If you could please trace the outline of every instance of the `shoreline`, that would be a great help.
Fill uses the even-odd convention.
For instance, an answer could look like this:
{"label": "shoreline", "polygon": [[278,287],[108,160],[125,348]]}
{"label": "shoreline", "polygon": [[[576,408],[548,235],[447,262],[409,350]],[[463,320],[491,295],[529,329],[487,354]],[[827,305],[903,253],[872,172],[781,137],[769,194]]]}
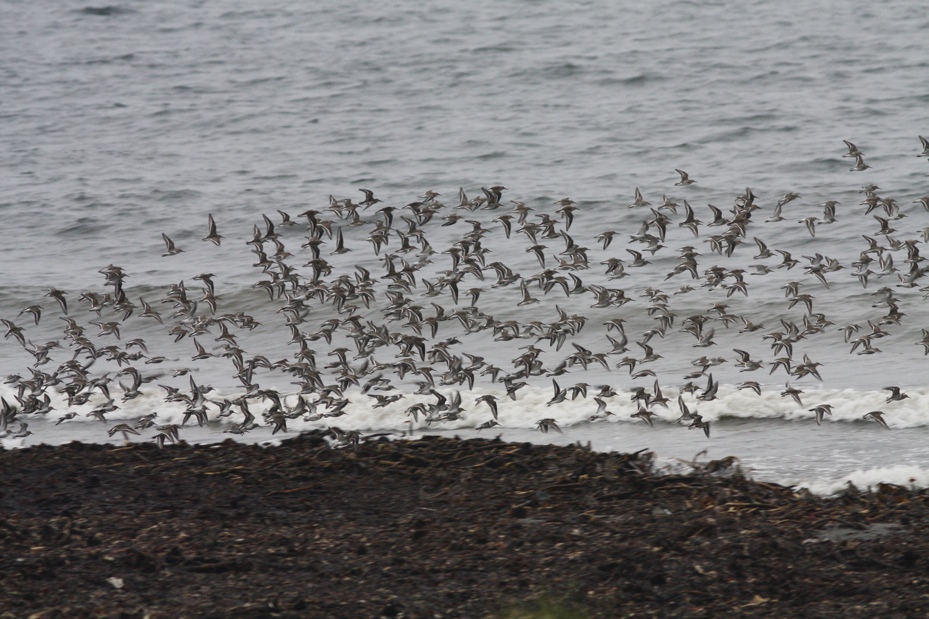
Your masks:
{"label": "shoreline", "polygon": [[110,445],[73,443],[56,447],[38,446],[0,452],[0,537],[6,549],[0,605],[14,616],[69,617],[509,617],[548,600],[580,617],[653,616],[917,616],[929,612],[929,492],[885,484],[866,494],[851,487],[839,497],[825,498],[742,477],[730,458],[696,465],[692,474],[656,473],[650,453],[598,453],[577,445],[562,447],[484,439],[425,438],[415,441],[368,441],[353,448],[331,449],[320,431],[289,439],[273,449],[228,441],[213,445]]}

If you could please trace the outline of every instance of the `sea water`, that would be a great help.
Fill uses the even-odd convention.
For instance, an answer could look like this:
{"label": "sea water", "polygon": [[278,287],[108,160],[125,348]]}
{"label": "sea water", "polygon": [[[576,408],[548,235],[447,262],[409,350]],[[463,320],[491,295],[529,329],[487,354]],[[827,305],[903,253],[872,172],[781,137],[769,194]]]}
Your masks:
{"label": "sea water", "polygon": [[[296,348],[280,299],[253,285],[265,278],[247,242],[272,219],[297,273],[309,274],[305,211],[313,208],[342,229],[348,254],[333,254],[329,238],[320,250],[333,269],[328,281],[366,269],[379,278],[398,236],[377,256],[368,238],[384,206],[395,207],[394,228],[406,230],[404,206],[433,190],[445,208],[420,228],[436,254],[423,261],[409,298],[431,317],[434,301],[450,313],[470,306],[470,288],[482,288],[476,307],[498,321],[553,323],[562,311],[585,318],[585,326],[559,349],[528,334],[506,341],[490,330],[467,332],[458,320],[444,321],[429,346],[452,337],[451,353],[478,355],[508,372],[531,344],[548,370],[578,349],[610,352],[605,321],[624,319],[629,351],[559,376],[533,375],[511,401],[502,385],[479,375],[475,385],[438,385],[445,397],[461,393],[464,415],[429,425],[408,415],[410,405],[437,397],[415,394],[417,377],[381,371],[405,398],[379,409],[369,395],[350,388],[344,417],[288,421],[288,433],[331,426],[368,433],[430,433],[586,444],[605,450],[653,449],[665,464],[734,455],[754,477],[831,492],[847,483],[927,485],[929,424],[922,329],[929,327],[922,280],[903,287],[909,239],[922,241],[929,214],[916,200],[929,194],[929,168],[917,136],[929,134],[925,11],[921,4],[621,3],[416,3],[252,4],[228,2],[2,3],[0,81],[0,210],[5,250],[0,282],[0,316],[21,328],[29,346],[62,341],[39,371],[50,372],[74,355],[62,336],[64,316],[76,320],[100,348],[142,338],[160,364],[133,363],[147,379],[140,397],[123,401],[118,377],[111,385],[117,406],[105,424],[85,416],[105,399],[69,409],[65,396],[49,388],[51,414],[21,417],[33,435],[2,439],[8,447],[75,440],[123,441],[106,429],[157,410],[160,423],[181,423],[185,406],[165,401],[161,384],[188,390],[191,376],[216,401],[243,395],[229,358],[195,360],[191,337],[174,342],[172,307],[161,300],[180,281],[199,300],[202,273],[214,273],[219,314],[247,312],[262,325],[235,333],[248,355],[292,360]],[[518,225],[509,239],[497,218],[511,212],[515,200],[532,207],[529,222],[548,214],[587,253],[590,268],[570,271],[586,284],[623,290],[630,303],[595,309],[596,295],[527,287],[539,302],[523,306],[519,284],[496,287],[494,271],[464,278],[457,305],[447,291],[428,297],[422,279],[434,281],[454,265],[445,251],[481,222],[488,262],[500,261],[527,280],[543,271]],[[765,336],[810,314],[802,302],[791,308],[783,286],[793,280],[832,324],[794,344],[794,364],[809,356],[822,376],[798,378],[772,366],[778,356]],[[165,316],[165,324],[104,309],[99,315],[78,299],[83,292],[112,293],[100,271],[111,264],[126,271],[125,292],[134,304],[142,297]],[[710,203],[727,215],[748,186],[760,207],[731,257],[713,251]],[[628,267],[642,223],[655,218],[649,207],[628,208],[637,187],[655,209],[666,195],[679,204],[662,245],[642,267]],[[682,397],[710,423],[710,437],[678,423],[677,395],[689,381],[704,390],[709,376],[686,380],[702,354],[727,360],[706,370],[721,387],[714,401]],[[646,289],[667,293],[674,326],[646,342],[661,358],[638,366],[656,374],[636,379],[616,364],[625,357],[643,358],[645,332],[658,327]],[[905,315],[871,343],[881,353],[857,355],[841,328],[858,324],[853,339],[871,331],[890,311],[884,287]],[[35,359],[12,335],[0,342],[0,373],[29,379]],[[654,428],[634,416],[633,387],[652,389],[657,379],[670,408],[655,407]],[[411,327],[387,319],[387,281],[378,279],[375,303],[355,310],[365,320],[408,335]],[[383,201],[362,213],[363,223],[353,227],[329,210],[330,200],[363,200],[362,187]],[[211,405],[212,422],[201,428],[190,420],[180,431],[185,440],[223,440],[238,416],[220,421]],[[472,199],[494,184],[506,187],[498,210],[457,210],[460,188]],[[705,270],[743,269],[748,295],[705,285]],[[852,273],[869,240],[886,248],[866,287]],[[680,323],[692,314],[710,316],[715,345],[702,349]],[[298,398],[292,375],[260,370],[255,382],[283,392],[288,406]],[[356,350],[345,328],[312,344],[322,367],[339,345]],[[899,219],[860,204],[869,183],[899,207]],[[311,331],[339,315],[333,302],[314,303],[301,329]],[[696,249],[700,279],[671,274],[685,245]],[[552,404],[555,380],[562,388],[586,381],[590,396]],[[818,253],[842,265],[822,282],[805,270]],[[778,268],[782,255],[759,259],[754,237],[800,261],[793,269]],[[556,263],[568,239],[541,239],[548,267],[567,277]],[[764,328],[748,333],[718,320],[717,305]],[[608,418],[592,421],[598,385],[612,386]],[[697,238],[680,226],[685,199],[704,223]],[[477,431],[491,417],[482,394],[500,398],[499,427]],[[870,168],[854,173],[843,139],[857,144]],[[287,434],[262,425],[238,440],[275,441]],[[100,358],[87,371],[114,378],[123,367]],[[735,348],[765,363],[754,372],[741,372]],[[627,277],[610,279],[603,261],[623,259]],[[556,211],[565,197],[576,205],[571,229]],[[788,191],[801,196],[783,206],[783,221],[766,222]],[[223,245],[206,242],[208,213],[214,216]],[[216,326],[197,342],[221,355]],[[68,316],[47,293],[51,287],[68,292]],[[823,224],[823,201],[838,200],[835,223]],[[835,407],[819,426],[809,409],[824,402]],[[393,345],[373,354],[379,364],[396,362]],[[889,385],[900,385],[909,398],[887,403]],[[92,323],[119,321],[120,340]],[[554,419],[563,433],[538,431],[540,419]],[[38,326],[23,309],[36,303],[44,309]],[[676,168],[688,171],[697,184],[679,187]],[[164,232],[184,253],[165,257]],[[890,431],[862,416],[882,410]],[[747,379],[761,383],[762,395],[736,387]],[[607,250],[595,238],[607,230],[617,234]],[[883,235],[874,215],[885,217],[894,231]],[[801,404],[782,394],[789,386],[801,390]],[[446,227],[441,217],[454,211],[464,219]],[[15,379],[1,393],[15,404]],[[270,402],[254,401],[258,422]],[[814,237],[801,220],[817,217]],[[774,272],[755,277],[755,263]],[[286,227],[279,210],[298,223]],[[151,440],[152,429],[131,440]]]}

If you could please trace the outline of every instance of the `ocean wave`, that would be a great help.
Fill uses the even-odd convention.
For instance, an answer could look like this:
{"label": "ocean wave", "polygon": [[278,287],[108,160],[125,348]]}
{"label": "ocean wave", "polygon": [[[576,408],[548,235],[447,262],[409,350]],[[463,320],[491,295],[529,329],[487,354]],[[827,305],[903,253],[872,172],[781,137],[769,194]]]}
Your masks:
{"label": "ocean wave", "polygon": [[827,496],[839,494],[849,491],[853,487],[861,491],[876,490],[880,484],[890,484],[912,489],[923,489],[929,487],[929,467],[925,467],[899,464],[890,466],[862,469],[830,479],[811,480],[797,483],[795,487],[805,489],[816,495]]}
{"label": "ocean wave", "polygon": [[[287,427],[297,431],[323,429],[334,424],[349,430],[376,431],[472,430],[496,418],[501,429],[537,429],[541,419],[552,418],[562,429],[591,424],[647,424],[638,413],[643,407],[631,398],[634,392],[623,390],[615,395],[603,397],[597,395],[598,386],[590,385],[587,396],[552,404],[553,391],[528,386],[519,389],[516,401],[508,398],[505,391],[498,389],[461,390],[438,386],[432,394],[414,394],[411,390],[373,391],[346,390],[343,397],[348,403],[331,418],[319,395],[273,390],[279,393],[286,413],[297,409],[300,398],[313,410],[292,418]],[[907,389],[907,399],[887,403],[888,391],[805,389],[802,394],[802,405],[783,395],[783,389],[774,385],[763,386],[761,395],[729,385],[722,385],[715,400],[706,403],[672,388],[665,389],[663,394],[669,401],[667,407],[651,405],[651,423],[658,429],[688,426],[692,421],[684,419],[677,401],[680,397],[691,414],[699,413],[706,422],[723,427],[732,421],[771,420],[802,424],[825,434],[833,424],[859,424],[882,430],[877,422],[863,417],[872,411],[881,410],[890,430],[929,427],[929,389]],[[182,402],[165,402],[166,388],[144,388],[129,400],[120,400],[124,393],[118,381],[111,388],[111,396],[119,408],[106,416],[107,421],[130,422],[156,411],[163,423],[182,423],[189,406]],[[54,421],[65,412],[78,413],[65,424],[101,422],[88,414],[108,401],[101,393],[80,406],[68,406],[66,394],[51,392],[51,405],[54,411],[41,416]],[[237,409],[227,417],[219,417],[222,402],[241,398],[240,391],[211,388],[207,403],[208,419],[220,425],[235,425],[243,420]],[[188,372],[172,379],[172,370],[153,371],[146,376],[154,382],[188,392]],[[259,394],[249,397],[249,410],[259,418],[271,409],[274,401]],[[461,398],[461,410],[451,415],[428,412],[444,399],[453,400]],[[9,402],[16,402],[17,391],[5,385],[0,390],[0,395]],[[817,414],[810,409],[827,402],[833,408],[817,422]],[[496,400],[497,416],[481,399]],[[255,433],[267,432],[273,425],[262,423]],[[205,377],[195,374],[195,381],[206,384]]]}

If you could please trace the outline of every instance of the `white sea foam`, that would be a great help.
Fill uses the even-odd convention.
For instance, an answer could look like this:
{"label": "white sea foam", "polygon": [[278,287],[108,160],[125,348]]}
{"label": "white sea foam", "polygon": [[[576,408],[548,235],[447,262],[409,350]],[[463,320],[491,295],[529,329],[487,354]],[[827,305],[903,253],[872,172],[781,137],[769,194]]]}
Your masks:
{"label": "white sea foam", "polygon": [[[185,405],[164,402],[161,389],[144,388],[143,395],[125,402],[102,423],[86,414],[104,402],[103,398],[70,410],[78,415],[55,426],[67,405],[60,393],[51,399],[57,410],[42,417],[33,414],[21,417],[37,433],[26,438],[3,438],[4,448],[18,448],[42,442],[57,444],[75,440],[121,444],[122,436],[109,437],[106,431],[116,423],[130,423],[144,414],[158,412],[157,424],[181,424],[180,438],[189,442],[213,442],[231,439],[273,445],[299,432],[333,427],[370,434],[389,432],[398,438],[434,433],[460,437],[501,436],[504,440],[588,444],[597,450],[630,452],[645,449],[654,451],[660,463],[677,463],[700,459],[736,456],[742,469],[753,478],[808,488],[819,495],[837,492],[850,480],[861,488],[883,482],[924,487],[929,479],[929,427],[921,404],[928,397],[925,389],[908,389],[909,399],[887,403],[887,392],[804,388],[804,406],[780,395],[779,386],[766,386],[760,395],[723,385],[716,400],[701,403],[690,394],[683,395],[691,410],[696,410],[711,423],[711,439],[678,423],[677,392],[669,387],[663,394],[670,399],[669,408],[655,407],[654,429],[632,415],[637,409],[627,390],[607,399],[610,418],[590,421],[597,408],[591,396],[548,406],[553,391],[530,386],[519,389],[515,403],[501,391],[461,391],[464,412],[455,420],[426,423],[421,415],[415,423],[406,410],[415,403],[434,404],[436,396],[407,394],[401,401],[375,409],[375,400],[353,389],[346,394],[350,403],[339,417],[299,417],[287,421],[287,431],[272,434],[272,424],[262,416],[271,406],[270,400],[254,399],[249,407],[260,426],[243,436],[228,433],[244,417],[238,411],[225,418],[217,418],[218,406],[209,404],[210,422],[201,428],[193,418],[184,423]],[[492,418],[490,408],[474,399],[487,393],[498,397],[500,426],[482,433],[474,428]],[[817,427],[811,408],[813,403],[832,402],[835,412]],[[892,432],[861,417],[880,405]],[[542,419],[554,418],[563,432],[540,433],[536,425]],[[151,440],[158,430],[151,428],[129,442]],[[9,387],[0,390],[7,402],[15,400]],[[284,406],[295,406],[296,394],[285,396]],[[212,399],[219,402],[229,394],[211,392]],[[442,393],[451,398],[453,390],[443,389]]]}
{"label": "white sea foam", "polygon": [[[356,390],[346,391],[347,404],[344,415],[304,421],[299,416],[288,426],[301,430],[324,428],[330,425],[361,431],[395,430],[424,429],[430,426],[447,430],[471,428],[492,419],[491,408],[475,399],[488,394],[497,398],[500,427],[534,429],[541,418],[553,418],[564,428],[591,421],[598,408],[595,388],[588,388],[588,396],[549,405],[554,390],[528,386],[518,390],[516,400],[509,399],[504,390],[486,389],[465,390],[438,388],[438,392],[450,399],[457,392],[462,398],[462,413],[458,418],[427,422],[421,414],[416,421],[408,411],[415,404],[431,405],[437,402],[436,396],[405,393],[397,402],[378,407],[375,399]],[[722,385],[715,400],[701,401],[688,392],[682,396],[690,412],[698,412],[710,423],[726,419],[774,419],[808,424],[814,423],[815,414],[808,409],[827,402],[833,406],[832,415],[824,417],[823,424],[867,422],[862,417],[870,411],[882,410],[890,428],[899,429],[929,426],[929,389],[904,389],[909,398],[887,403],[888,391],[804,388],[800,394],[802,405],[783,395],[780,385],[764,385],[759,396],[751,390]],[[165,401],[165,391],[155,388],[143,388],[140,396],[121,402],[119,392],[113,393],[118,409],[105,415],[108,421],[129,422],[156,411],[159,423],[181,423],[187,407],[182,403]],[[64,434],[70,424],[99,424],[100,420],[88,415],[107,401],[100,394],[84,405],[69,407],[64,394],[51,392],[53,412],[46,415],[51,421],[60,418],[63,411],[78,413],[58,426]],[[632,415],[640,409],[629,391],[620,391],[617,395],[605,398],[610,415],[596,420],[600,423],[644,423]],[[651,405],[657,424],[673,424],[681,415],[677,401],[680,392],[672,387],[663,388],[668,407]],[[240,412],[224,418],[217,417],[222,399],[240,397],[240,393],[208,393],[210,418],[216,422],[232,424],[242,421]],[[256,397],[250,400],[250,410],[259,417],[271,407],[271,399]],[[8,402],[16,402],[15,391],[4,385],[0,393]],[[284,406],[295,406],[298,393],[283,396]],[[316,395],[302,395],[309,402],[317,402]],[[326,409],[324,405],[318,410],[325,416]]]}
{"label": "white sea foam", "polygon": [[832,479],[812,480],[795,484],[799,488],[805,488],[814,494],[827,496],[843,492],[849,489],[849,484],[853,484],[860,491],[876,490],[879,484],[890,484],[897,485],[912,489],[921,489],[929,487],[929,468],[906,465],[893,465],[895,466],[861,469]]}

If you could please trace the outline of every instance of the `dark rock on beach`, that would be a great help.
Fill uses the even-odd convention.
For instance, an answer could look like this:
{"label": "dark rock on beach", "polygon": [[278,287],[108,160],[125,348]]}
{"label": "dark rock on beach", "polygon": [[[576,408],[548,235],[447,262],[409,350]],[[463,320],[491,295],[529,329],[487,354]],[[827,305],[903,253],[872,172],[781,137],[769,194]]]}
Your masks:
{"label": "dark rock on beach", "polygon": [[894,617],[929,616],[929,493],[887,485],[826,499],[742,477],[734,459],[692,464],[683,472],[656,471],[650,454],[595,453],[580,446],[561,447],[479,440],[372,441],[334,450],[323,433],[310,433],[273,448],[227,442],[214,446],[92,445],[41,446],[0,453],[1,617],[430,617]]}

